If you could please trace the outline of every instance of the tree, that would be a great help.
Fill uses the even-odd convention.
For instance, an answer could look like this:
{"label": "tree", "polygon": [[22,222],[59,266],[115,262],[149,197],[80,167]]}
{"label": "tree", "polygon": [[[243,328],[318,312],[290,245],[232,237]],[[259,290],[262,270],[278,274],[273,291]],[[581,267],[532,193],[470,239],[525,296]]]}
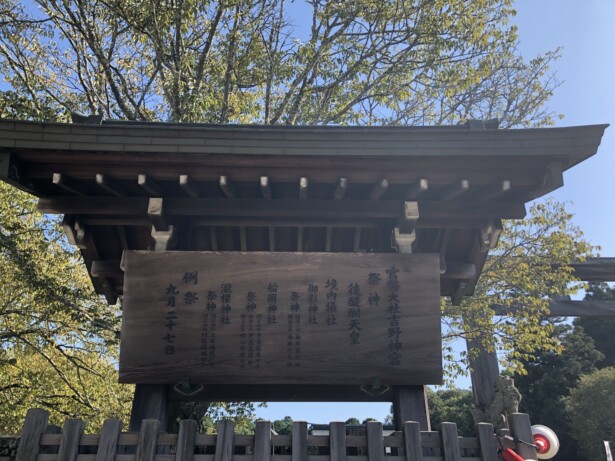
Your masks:
{"label": "tree", "polygon": [[33,198],[2,183],[0,189],[0,278],[3,282],[0,286],[0,394],[3,403],[0,407],[0,431],[11,432],[20,430],[26,410],[33,405],[51,410],[51,420],[56,424],[61,424],[66,416],[84,416],[93,427],[100,425],[105,417],[125,417],[132,387],[118,385],[114,364],[117,359],[117,347],[119,340],[119,318],[117,306],[107,306],[94,292],[82,261],[69,247],[65,241],[57,218],[39,215]]}
{"label": "tree", "polygon": [[557,459],[575,461],[584,459],[579,452],[579,445],[571,433],[571,423],[566,412],[565,398],[569,396],[570,390],[577,385],[581,376],[596,371],[596,365],[604,356],[595,349],[593,340],[579,326],[557,325],[552,335],[559,340],[563,349],[560,354],[550,351],[538,351],[533,359],[524,361],[524,368],[528,374],[515,376],[515,383],[522,396],[520,410],[529,414],[533,423],[543,424],[554,430],[560,440],[560,449]]}
{"label": "tree", "polygon": [[590,460],[604,459],[604,448],[603,441],[615,441],[615,424],[612,416],[615,412],[615,367],[609,367],[581,377],[577,387],[571,390],[570,395],[566,400],[566,404],[570,419],[572,432],[578,442],[584,455]]}
{"label": "tree", "polygon": [[[586,334],[590,336],[593,340],[597,349],[604,354],[604,358],[598,362],[598,368],[603,368],[611,366],[615,366],[615,337],[613,333],[615,330],[615,317],[601,317],[597,318],[587,317],[581,317],[574,320],[574,324],[582,327]],[[586,293],[585,299],[590,300],[611,301],[615,302],[615,289],[604,283],[591,283]]]}
{"label": "tree", "polygon": [[458,433],[462,436],[475,436],[475,426],[473,417],[471,412],[474,408],[473,396],[471,391],[462,389],[453,388],[434,391],[428,388],[428,403],[432,428],[438,428],[442,422],[453,422],[457,424]]}
{"label": "tree", "polygon": [[501,118],[503,127],[551,124],[554,114],[543,107],[558,83],[548,69],[558,54],[557,50],[525,61],[518,52],[516,28],[507,24],[514,13],[511,0],[455,1],[395,0],[376,2],[370,0],[289,2],[284,0],[176,1],[171,2],[122,0],[90,1],[35,0],[34,4],[0,0],[0,72],[15,96],[5,94],[3,114],[20,114],[14,106],[32,105],[38,118],[78,111],[131,120],[194,121],[220,123],[310,124],[380,124],[395,125],[454,124],[470,118]]}
{"label": "tree", "polygon": [[[566,212],[564,204],[548,201],[533,205],[528,216],[524,220],[505,221],[499,243],[487,259],[473,296],[466,297],[459,307],[443,302],[443,318],[446,325],[444,336],[444,351],[450,371],[463,372],[468,357],[464,355],[460,358],[454,354],[453,341],[460,338],[473,341],[489,351],[495,348],[502,353],[504,368],[511,372],[524,373],[524,361],[534,359],[536,351],[561,352],[561,346],[558,338],[553,336],[553,320],[545,317],[549,310],[550,298],[574,293],[577,288],[570,264],[591,255],[593,248],[583,239],[582,232],[572,224],[572,215]],[[495,317],[493,308],[497,304],[508,314]],[[475,354],[477,350],[471,349],[468,354]]]}
{"label": "tree", "polygon": [[283,420],[275,420],[272,425],[274,430],[280,435],[292,435],[293,419],[289,416],[285,416]]}

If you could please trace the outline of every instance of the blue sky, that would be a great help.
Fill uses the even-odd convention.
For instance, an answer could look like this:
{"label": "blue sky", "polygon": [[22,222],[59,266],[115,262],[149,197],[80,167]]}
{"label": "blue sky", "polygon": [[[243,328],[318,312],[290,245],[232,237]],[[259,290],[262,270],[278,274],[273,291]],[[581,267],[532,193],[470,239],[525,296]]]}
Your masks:
{"label": "blue sky", "polygon": [[[562,56],[553,68],[562,83],[548,105],[555,111],[566,116],[556,122],[556,126],[566,126],[609,123],[615,125],[615,0],[518,0],[515,5],[518,13],[514,21],[519,29],[521,52],[527,58],[560,47]],[[568,208],[575,214],[574,222],[584,231],[587,239],[595,245],[601,245],[601,256],[615,256],[615,126],[606,130],[597,155],[566,173],[564,177],[564,187],[552,195],[558,200],[571,202]],[[382,420],[389,412],[390,405],[386,403],[372,404],[346,403],[270,403],[267,408],[257,408],[257,416],[273,420],[289,415],[294,419],[315,422],[343,421],[351,417],[356,417],[361,420],[371,417]],[[459,387],[469,387],[468,379],[458,381]]]}

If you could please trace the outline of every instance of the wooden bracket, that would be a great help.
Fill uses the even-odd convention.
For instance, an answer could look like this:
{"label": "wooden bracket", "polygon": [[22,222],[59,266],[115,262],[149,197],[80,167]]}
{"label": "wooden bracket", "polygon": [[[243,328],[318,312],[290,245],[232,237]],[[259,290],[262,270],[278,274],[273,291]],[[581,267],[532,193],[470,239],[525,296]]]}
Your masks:
{"label": "wooden bracket", "polygon": [[501,220],[493,220],[495,221],[490,221],[487,225],[482,227],[480,231],[480,236],[481,252],[486,252],[494,248],[497,244],[502,231],[502,225]]}
{"label": "wooden bracket", "polygon": [[15,159],[11,157],[11,153],[0,153],[0,180],[1,180],[19,189],[35,195],[34,189],[32,185],[26,182],[20,172],[21,168]]}
{"label": "wooden bracket", "polygon": [[340,178],[337,184],[334,194],[334,199],[338,200],[343,198],[347,191],[348,187],[348,183],[347,178]]}
{"label": "wooden bracket", "polygon": [[301,199],[305,199],[307,198],[309,182],[307,177],[302,177],[300,178],[299,187],[299,198]]}
{"label": "wooden bracket", "polygon": [[170,227],[164,216],[164,203],[162,198],[153,197],[149,199],[148,204],[148,208],[147,213],[149,218],[153,225],[153,226],[156,231],[167,231]]}
{"label": "wooden bracket", "polygon": [[549,193],[563,186],[564,183],[563,178],[563,167],[561,162],[558,161],[549,163],[542,177],[542,180],[540,186],[529,193],[529,198],[534,199]]}
{"label": "wooden bracket", "polygon": [[52,183],[59,188],[72,194],[82,196],[86,195],[81,189],[79,185],[75,180],[71,178],[66,175],[59,173],[53,173],[52,178]]}
{"label": "wooden bracket", "polygon": [[393,229],[391,239],[391,246],[399,253],[407,254],[412,253],[412,245],[416,238],[416,234],[414,230],[410,233],[401,233],[399,228],[397,227]]}
{"label": "wooden bracket", "polygon": [[150,196],[154,196],[159,197],[163,195],[162,188],[159,183],[150,176],[148,176],[145,174],[139,174],[137,181],[138,185],[147,192]]}
{"label": "wooden bracket", "polygon": [[389,181],[385,178],[383,178],[383,179],[374,185],[369,194],[369,200],[376,200],[382,197],[382,196],[388,189],[389,185]]}
{"label": "wooden bracket", "polygon": [[263,197],[263,198],[267,199],[271,199],[272,198],[272,194],[270,182],[268,177],[266,176],[261,176],[260,179],[260,186]]}
{"label": "wooden bracket", "polygon": [[69,215],[65,215],[62,225],[65,233],[70,244],[76,246],[80,249],[86,249],[87,245],[86,241],[87,237],[85,228],[77,217]]}
{"label": "wooden bracket", "polygon": [[418,180],[406,193],[405,196],[406,199],[416,199],[420,197],[424,193],[428,190],[429,186],[428,180],[423,178]]}
{"label": "wooden bracket", "polygon": [[441,197],[441,200],[451,200],[459,197],[469,191],[470,185],[469,180],[465,179],[461,179],[458,183],[451,186],[444,191]]}
{"label": "wooden bracket", "polygon": [[154,251],[164,251],[171,250],[174,246],[177,240],[177,233],[175,230],[174,226],[170,225],[168,229],[163,231],[159,231],[152,227],[151,236],[154,241]]}
{"label": "wooden bracket", "polygon": [[417,202],[412,202],[408,201],[404,203],[403,214],[401,218],[398,223],[400,233],[409,234],[413,232],[419,219],[419,207]]}
{"label": "wooden bracket", "polygon": [[220,176],[219,181],[219,185],[221,189],[228,199],[229,198],[236,198],[236,194],[235,189],[231,181],[228,177],[223,175],[224,176]]}
{"label": "wooden bracket", "polygon": [[99,187],[115,196],[123,197],[128,195],[124,187],[119,184],[114,180],[108,176],[101,174],[95,174],[95,182]]}

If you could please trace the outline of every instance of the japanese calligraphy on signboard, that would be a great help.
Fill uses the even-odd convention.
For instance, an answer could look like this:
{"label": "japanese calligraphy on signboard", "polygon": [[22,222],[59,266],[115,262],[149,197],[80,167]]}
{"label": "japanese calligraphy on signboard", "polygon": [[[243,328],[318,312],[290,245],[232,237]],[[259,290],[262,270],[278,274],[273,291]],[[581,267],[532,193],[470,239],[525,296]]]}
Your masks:
{"label": "japanese calligraphy on signboard", "polygon": [[130,251],[125,253],[125,277],[120,365],[120,381],[128,383],[173,383],[187,378],[199,383],[220,384],[366,384],[376,381],[390,385],[439,383],[442,377],[439,293],[439,259],[437,255],[321,253],[239,253]]}

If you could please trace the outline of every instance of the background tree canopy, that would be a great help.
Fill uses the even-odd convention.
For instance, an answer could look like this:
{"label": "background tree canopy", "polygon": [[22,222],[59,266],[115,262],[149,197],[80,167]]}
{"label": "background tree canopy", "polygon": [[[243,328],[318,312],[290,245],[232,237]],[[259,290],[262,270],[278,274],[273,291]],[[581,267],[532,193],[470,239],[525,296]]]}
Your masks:
{"label": "background tree canopy", "polygon": [[454,124],[467,119],[500,118],[503,127],[550,125],[554,114],[543,107],[557,83],[548,68],[557,55],[557,50],[526,60],[518,54],[516,29],[507,23],[514,12],[511,0],[450,1],[438,0],[343,1],[228,0],[220,1],[173,0],[167,2],[122,0],[88,1],[35,0],[31,3],[0,0],[0,73],[11,88],[3,96],[3,116],[23,117],[24,106],[38,119],[65,118],[68,110],[102,114],[107,118],[225,123],[304,124],[360,124],[413,125]]}

